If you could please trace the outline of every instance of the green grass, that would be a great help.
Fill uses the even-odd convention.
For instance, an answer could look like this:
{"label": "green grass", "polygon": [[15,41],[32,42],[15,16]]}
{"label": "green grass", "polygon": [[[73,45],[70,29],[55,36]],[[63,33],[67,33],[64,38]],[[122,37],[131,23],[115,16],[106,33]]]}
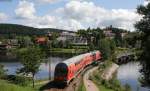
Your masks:
{"label": "green grass", "polygon": [[92,77],[90,76],[92,80],[97,86],[99,89],[99,91],[114,91],[114,90],[107,88],[103,85],[100,83],[100,79],[97,77],[95,76],[98,75],[98,74],[94,72],[94,75]]}
{"label": "green grass", "polygon": [[86,49],[71,49],[59,48],[54,48],[50,50],[51,52],[60,53],[80,53],[86,51]]}
{"label": "green grass", "polygon": [[90,47],[86,46],[72,46],[72,48],[77,49],[88,49]]}
{"label": "green grass", "polygon": [[109,89],[102,85],[98,86],[99,90],[102,91],[114,91],[111,89]]}
{"label": "green grass", "polygon": [[6,82],[8,81],[0,80],[0,91],[34,91],[36,90],[31,87],[24,87],[13,84]]}
{"label": "green grass", "polygon": [[82,79],[81,83],[80,83],[77,91],[86,91],[86,89],[84,85],[83,81]]}

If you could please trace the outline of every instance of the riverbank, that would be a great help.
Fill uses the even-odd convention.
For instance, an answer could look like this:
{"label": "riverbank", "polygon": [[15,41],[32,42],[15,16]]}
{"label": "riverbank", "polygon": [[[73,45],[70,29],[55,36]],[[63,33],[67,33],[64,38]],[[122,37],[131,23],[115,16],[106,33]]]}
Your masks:
{"label": "riverbank", "polygon": [[[126,87],[121,86],[120,81],[119,83],[119,79],[118,81],[116,77],[116,72],[118,67],[119,66],[115,64],[110,61],[108,61],[108,60],[103,63],[105,64],[100,64],[98,70],[94,71],[92,75],[90,77],[91,80],[96,84],[100,91],[131,91],[129,86],[124,86]],[[109,74],[109,76],[104,76],[104,74]]]}
{"label": "riverbank", "polygon": [[64,56],[71,57],[75,55],[77,55],[87,52],[87,49],[81,49],[77,48],[79,49],[72,48],[74,49],[70,49],[66,48],[68,49],[64,48],[53,48],[51,49],[50,49],[48,53],[53,56]]}
{"label": "riverbank", "polygon": [[105,69],[101,76],[101,78],[108,81],[109,80],[113,78],[113,74],[116,72],[119,67],[120,66],[114,63],[112,63],[111,66]]}
{"label": "riverbank", "polygon": [[[84,53],[88,51],[86,48],[77,48],[79,49],[75,48],[69,48],[71,49],[67,48],[51,48],[53,49],[48,49],[48,51],[46,55],[56,57],[70,57]],[[13,53],[10,52],[5,54],[8,54],[6,55],[0,55],[0,62],[16,62],[20,60],[17,58],[17,53],[15,52],[11,52]],[[15,51],[23,51],[27,49],[25,48],[22,48],[14,50]]]}

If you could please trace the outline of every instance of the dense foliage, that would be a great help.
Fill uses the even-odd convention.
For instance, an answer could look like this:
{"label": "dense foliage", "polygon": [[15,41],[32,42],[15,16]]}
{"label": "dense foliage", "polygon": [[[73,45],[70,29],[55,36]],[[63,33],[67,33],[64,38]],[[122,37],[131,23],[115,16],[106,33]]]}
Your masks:
{"label": "dense foliage", "polygon": [[89,51],[98,50],[100,50],[102,52],[104,60],[105,59],[106,59],[111,56],[111,54],[115,51],[116,43],[114,39],[113,37],[113,39],[109,38],[106,38],[103,30],[99,28],[93,29],[88,28],[87,30],[80,30],[78,31],[78,35],[83,37],[87,39],[89,48]]}
{"label": "dense foliage", "polygon": [[143,64],[141,71],[143,75],[142,80],[143,84],[145,85],[149,85],[150,83],[150,3],[147,3],[149,4],[145,6],[143,5],[138,6],[137,11],[137,13],[141,15],[142,17],[142,19],[134,26],[138,29],[137,30],[141,32],[142,36],[141,35],[142,44],[142,46],[141,44],[143,52],[140,58],[141,62],[142,66]]}

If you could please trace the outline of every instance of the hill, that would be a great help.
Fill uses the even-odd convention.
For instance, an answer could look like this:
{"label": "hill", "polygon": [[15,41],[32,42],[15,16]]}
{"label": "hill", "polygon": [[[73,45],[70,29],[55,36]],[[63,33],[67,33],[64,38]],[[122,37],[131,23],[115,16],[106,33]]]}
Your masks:
{"label": "hill", "polygon": [[0,34],[9,34],[24,35],[44,35],[48,33],[49,32],[60,32],[58,33],[63,32],[73,32],[71,31],[64,30],[60,29],[48,28],[36,28],[22,25],[14,24],[0,24]]}

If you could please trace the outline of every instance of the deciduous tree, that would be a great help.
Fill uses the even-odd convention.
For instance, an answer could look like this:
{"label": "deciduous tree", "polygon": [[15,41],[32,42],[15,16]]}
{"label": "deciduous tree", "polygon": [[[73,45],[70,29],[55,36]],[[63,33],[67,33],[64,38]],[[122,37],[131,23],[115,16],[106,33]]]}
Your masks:
{"label": "deciduous tree", "polygon": [[34,88],[34,80],[35,74],[39,71],[39,67],[42,61],[43,56],[44,58],[44,53],[42,53],[40,49],[37,47],[29,47],[26,49],[22,50],[18,52],[18,55],[20,59],[23,66],[20,70],[19,68],[19,73],[24,73],[22,74],[27,75],[32,74],[33,86]]}
{"label": "deciduous tree", "polygon": [[142,19],[138,22],[137,22],[135,26],[138,31],[142,32],[142,38],[141,36],[142,42],[142,48],[143,52],[140,58],[140,59],[142,66],[141,73],[143,74],[142,81],[144,84],[145,85],[149,85],[150,83],[150,4],[149,2],[146,6],[142,5],[138,6],[137,11],[138,14],[142,15]]}

